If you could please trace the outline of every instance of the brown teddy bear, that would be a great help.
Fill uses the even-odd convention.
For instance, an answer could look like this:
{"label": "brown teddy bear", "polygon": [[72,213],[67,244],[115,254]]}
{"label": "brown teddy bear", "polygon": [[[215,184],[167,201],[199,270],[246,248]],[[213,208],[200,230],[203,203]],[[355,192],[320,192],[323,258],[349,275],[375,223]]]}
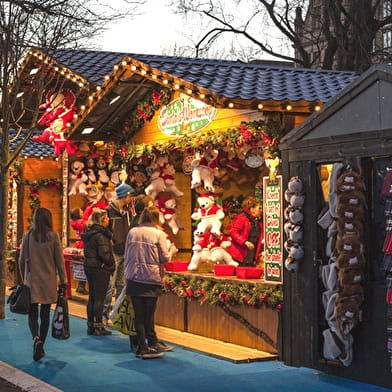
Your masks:
{"label": "brown teddy bear", "polygon": [[353,299],[350,298],[343,301],[337,302],[335,310],[335,318],[341,335],[344,336],[348,334],[355,325],[359,323],[362,319],[362,312],[359,307],[359,304]]}
{"label": "brown teddy bear", "polygon": [[356,302],[358,307],[361,305],[364,300],[364,291],[363,286],[359,283],[355,284],[349,284],[342,286],[338,292],[336,300],[336,306],[338,306],[338,303],[345,302],[349,301],[348,302],[352,301]]}
{"label": "brown teddy bear", "polygon": [[341,253],[337,258],[336,262],[336,266],[340,269],[348,268],[349,267],[363,267],[365,262],[363,255],[360,254],[352,256],[346,253]]}
{"label": "brown teddy bear", "polygon": [[363,282],[364,276],[362,268],[360,266],[357,266],[353,267],[349,267],[341,269],[339,269],[338,277],[338,281],[340,286],[343,287],[346,285],[354,285]]}
{"label": "brown teddy bear", "polygon": [[364,217],[365,212],[363,207],[362,205],[358,205],[358,206],[346,204],[338,203],[337,210],[337,215],[339,218],[343,218],[346,220],[362,220]]}
{"label": "brown teddy bear", "polygon": [[356,256],[362,253],[362,249],[363,247],[361,242],[361,238],[357,235],[351,235],[345,234],[347,235],[340,236],[337,238],[336,245],[336,250],[337,248],[339,254],[345,253],[346,254],[352,256]]}
{"label": "brown teddy bear", "polygon": [[366,203],[365,194],[361,191],[355,190],[350,192],[340,193],[338,196],[338,204],[342,204],[347,206],[360,207],[364,207]]}
{"label": "brown teddy bear", "polygon": [[362,236],[363,232],[363,225],[360,220],[352,219],[348,219],[343,217],[339,217],[337,220],[337,227],[338,231],[341,235],[348,234]]}
{"label": "brown teddy bear", "polygon": [[363,180],[360,174],[357,173],[353,171],[347,171],[340,175],[340,176],[336,181],[336,191],[339,193],[346,192],[350,192],[355,190],[362,191],[365,189]]}

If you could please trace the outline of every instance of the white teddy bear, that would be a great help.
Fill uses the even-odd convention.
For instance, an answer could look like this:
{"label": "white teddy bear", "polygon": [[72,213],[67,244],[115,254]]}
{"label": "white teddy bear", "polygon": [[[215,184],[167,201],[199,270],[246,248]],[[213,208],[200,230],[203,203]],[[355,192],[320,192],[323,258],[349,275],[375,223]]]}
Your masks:
{"label": "white teddy bear", "polygon": [[212,149],[207,149],[202,157],[198,156],[191,162],[192,172],[191,189],[203,186],[206,191],[214,192],[215,190],[213,183],[215,178],[219,173],[217,162],[218,154],[219,154],[218,150]]}
{"label": "white teddy bear", "polygon": [[160,177],[163,178],[166,189],[167,192],[171,192],[176,197],[180,197],[184,195],[184,193],[179,190],[176,185],[175,180],[175,170],[174,166],[168,163],[165,163],[161,168],[160,173]]}
{"label": "white teddy bear", "polygon": [[190,216],[194,220],[200,220],[195,231],[195,234],[200,235],[204,233],[209,225],[211,225],[211,233],[219,236],[221,233],[220,229],[221,229],[222,224],[221,220],[223,219],[225,215],[221,206],[217,205],[215,199],[212,195],[205,194],[201,194],[197,199],[199,206],[196,211]]}
{"label": "white teddy bear", "polygon": [[176,200],[173,198],[158,198],[157,200],[158,208],[160,212],[160,220],[162,224],[167,224],[175,235],[180,231],[178,230],[183,230],[183,226],[181,222],[177,213],[176,204]]}
{"label": "white teddy bear", "polygon": [[71,163],[71,171],[69,177],[69,189],[70,187],[69,195],[75,195],[78,191],[80,194],[87,195],[86,186],[86,182],[88,178],[84,171],[85,165],[82,161],[76,160]]}

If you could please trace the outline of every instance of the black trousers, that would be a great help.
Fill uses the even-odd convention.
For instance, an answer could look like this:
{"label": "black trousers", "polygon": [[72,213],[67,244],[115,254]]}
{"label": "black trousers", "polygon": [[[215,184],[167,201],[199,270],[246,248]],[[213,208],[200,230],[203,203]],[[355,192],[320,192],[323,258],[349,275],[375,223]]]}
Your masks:
{"label": "black trousers", "polygon": [[155,332],[154,323],[155,325],[154,319],[157,301],[157,297],[131,296],[132,302],[134,308],[135,316],[135,326],[137,342],[140,349],[143,349],[147,348],[146,337],[149,346],[156,344],[158,340]]}
{"label": "black trousers", "polygon": [[87,308],[87,319],[90,324],[95,323],[99,324],[102,323],[102,316],[105,296],[108,289],[110,278],[110,273],[104,270],[96,268],[90,268],[85,266],[85,272],[87,279],[89,287],[89,294]]}
{"label": "black trousers", "polygon": [[28,315],[28,320],[29,328],[31,332],[33,340],[37,335],[43,343],[45,342],[48,332],[49,328],[50,314],[50,310],[51,304],[40,304],[40,323],[38,323],[38,303],[33,303],[35,304],[31,304],[30,311]]}

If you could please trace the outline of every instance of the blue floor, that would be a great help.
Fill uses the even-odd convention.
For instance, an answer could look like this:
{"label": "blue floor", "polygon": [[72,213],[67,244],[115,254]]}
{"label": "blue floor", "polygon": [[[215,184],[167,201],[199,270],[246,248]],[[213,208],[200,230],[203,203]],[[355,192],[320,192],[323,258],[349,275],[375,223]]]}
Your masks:
{"label": "blue floor", "polygon": [[71,316],[71,338],[65,341],[58,341],[49,336],[45,345],[46,355],[39,363],[32,360],[32,342],[28,328],[26,316],[7,313],[7,318],[0,321],[0,360],[66,392],[109,392],[118,391],[175,392],[179,391],[190,392],[227,392],[234,391],[248,392],[252,391],[263,392],[305,392],[392,391],[388,389],[327,375],[308,368],[291,368],[278,361],[256,362],[245,364],[236,364],[184,349],[176,346],[174,351],[165,354],[163,358],[151,360],[143,360],[136,358],[129,348],[128,338],[116,332],[110,337],[86,336],[86,320]]}

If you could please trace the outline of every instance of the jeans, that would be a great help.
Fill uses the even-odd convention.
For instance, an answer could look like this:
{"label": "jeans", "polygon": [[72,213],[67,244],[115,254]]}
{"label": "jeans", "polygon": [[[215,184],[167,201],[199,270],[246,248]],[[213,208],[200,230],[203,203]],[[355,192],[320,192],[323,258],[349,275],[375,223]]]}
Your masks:
{"label": "jeans", "polygon": [[107,292],[104,301],[103,311],[103,315],[108,319],[111,309],[112,297],[115,295],[116,300],[125,286],[124,265],[124,255],[113,254],[115,262],[115,270],[110,280]]}
{"label": "jeans", "polygon": [[40,327],[38,324],[38,303],[33,303],[35,304],[31,304],[30,311],[28,315],[28,320],[29,328],[31,332],[33,339],[38,335],[40,339],[44,343],[47,336],[49,328],[50,309],[51,305],[49,304],[40,304]]}
{"label": "jeans", "polygon": [[85,272],[89,286],[89,295],[87,307],[87,321],[91,324],[95,323],[100,324],[102,323],[102,315],[104,303],[105,296],[108,289],[110,278],[110,273],[106,271],[96,268],[91,268],[85,267]]}
{"label": "jeans", "polygon": [[154,326],[154,318],[156,307],[157,301],[157,297],[153,297],[131,296],[135,314],[135,327],[137,340],[139,349],[147,349],[146,336],[148,340],[148,345],[152,346],[157,343],[157,339]]}

